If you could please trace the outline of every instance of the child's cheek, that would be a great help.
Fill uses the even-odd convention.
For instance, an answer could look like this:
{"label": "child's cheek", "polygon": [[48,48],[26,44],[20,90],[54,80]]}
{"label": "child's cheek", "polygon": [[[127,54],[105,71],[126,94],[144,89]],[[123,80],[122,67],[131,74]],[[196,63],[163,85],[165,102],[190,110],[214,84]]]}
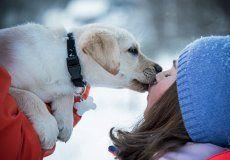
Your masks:
{"label": "child's cheek", "polygon": [[153,106],[156,102],[163,94],[165,90],[165,87],[164,87],[159,84],[153,87],[151,87],[149,94],[147,98],[147,107],[149,107]]}
{"label": "child's cheek", "polygon": [[169,77],[171,78],[167,78],[161,81],[154,86],[152,86],[149,90],[149,94],[147,98],[147,109],[153,106],[161,97],[173,83],[175,80],[175,78],[173,77]]}

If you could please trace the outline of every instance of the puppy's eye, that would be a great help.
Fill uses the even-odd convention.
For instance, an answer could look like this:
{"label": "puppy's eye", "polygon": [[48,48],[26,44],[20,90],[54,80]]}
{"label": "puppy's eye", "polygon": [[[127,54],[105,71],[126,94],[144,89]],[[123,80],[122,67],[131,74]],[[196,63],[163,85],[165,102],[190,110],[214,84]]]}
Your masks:
{"label": "puppy's eye", "polygon": [[128,50],[128,52],[132,54],[133,55],[138,55],[138,49],[135,47],[130,47]]}
{"label": "puppy's eye", "polygon": [[165,74],[165,78],[166,77],[172,76],[169,74]]}

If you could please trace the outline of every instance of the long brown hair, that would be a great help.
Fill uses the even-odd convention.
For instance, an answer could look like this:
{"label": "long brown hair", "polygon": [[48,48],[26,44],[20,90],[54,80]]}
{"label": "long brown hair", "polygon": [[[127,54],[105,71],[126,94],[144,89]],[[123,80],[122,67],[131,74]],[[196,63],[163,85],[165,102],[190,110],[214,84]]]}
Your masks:
{"label": "long brown hair", "polygon": [[163,154],[169,151],[172,151],[185,144],[186,142],[191,141],[185,129],[183,122],[178,100],[176,81],[173,84],[154,105],[149,110],[145,115],[145,116],[142,120],[138,122],[131,132],[120,130],[114,131],[114,127],[110,131],[110,136],[114,144],[119,150],[117,157],[122,160],[156,160],[160,158]]}

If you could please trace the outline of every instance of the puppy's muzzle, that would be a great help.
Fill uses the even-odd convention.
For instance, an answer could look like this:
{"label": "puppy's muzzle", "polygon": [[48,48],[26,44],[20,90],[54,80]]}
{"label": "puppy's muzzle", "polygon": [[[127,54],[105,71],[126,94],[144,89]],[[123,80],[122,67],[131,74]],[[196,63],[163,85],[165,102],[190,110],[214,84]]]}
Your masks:
{"label": "puppy's muzzle", "polygon": [[150,83],[154,83],[156,80],[156,74],[162,71],[162,67],[157,64],[155,64],[154,67],[144,69],[143,73],[145,76],[149,84]]}
{"label": "puppy's muzzle", "polygon": [[148,82],[150,82],[154,81],[156,74],[155,70],[150,68],[146,68],[143,72],[143,73],[145,76]]}

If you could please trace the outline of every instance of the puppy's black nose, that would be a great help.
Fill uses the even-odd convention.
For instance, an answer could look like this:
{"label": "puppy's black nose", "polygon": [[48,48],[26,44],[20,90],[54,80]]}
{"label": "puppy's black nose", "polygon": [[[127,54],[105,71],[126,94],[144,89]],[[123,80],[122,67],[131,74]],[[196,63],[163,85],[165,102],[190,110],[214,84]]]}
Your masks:
{"label": "puppy's black nose", "polygon": [[162,67],[160,65],[156,64],[154,66],[156,73],[158,73],[162,71]]}

